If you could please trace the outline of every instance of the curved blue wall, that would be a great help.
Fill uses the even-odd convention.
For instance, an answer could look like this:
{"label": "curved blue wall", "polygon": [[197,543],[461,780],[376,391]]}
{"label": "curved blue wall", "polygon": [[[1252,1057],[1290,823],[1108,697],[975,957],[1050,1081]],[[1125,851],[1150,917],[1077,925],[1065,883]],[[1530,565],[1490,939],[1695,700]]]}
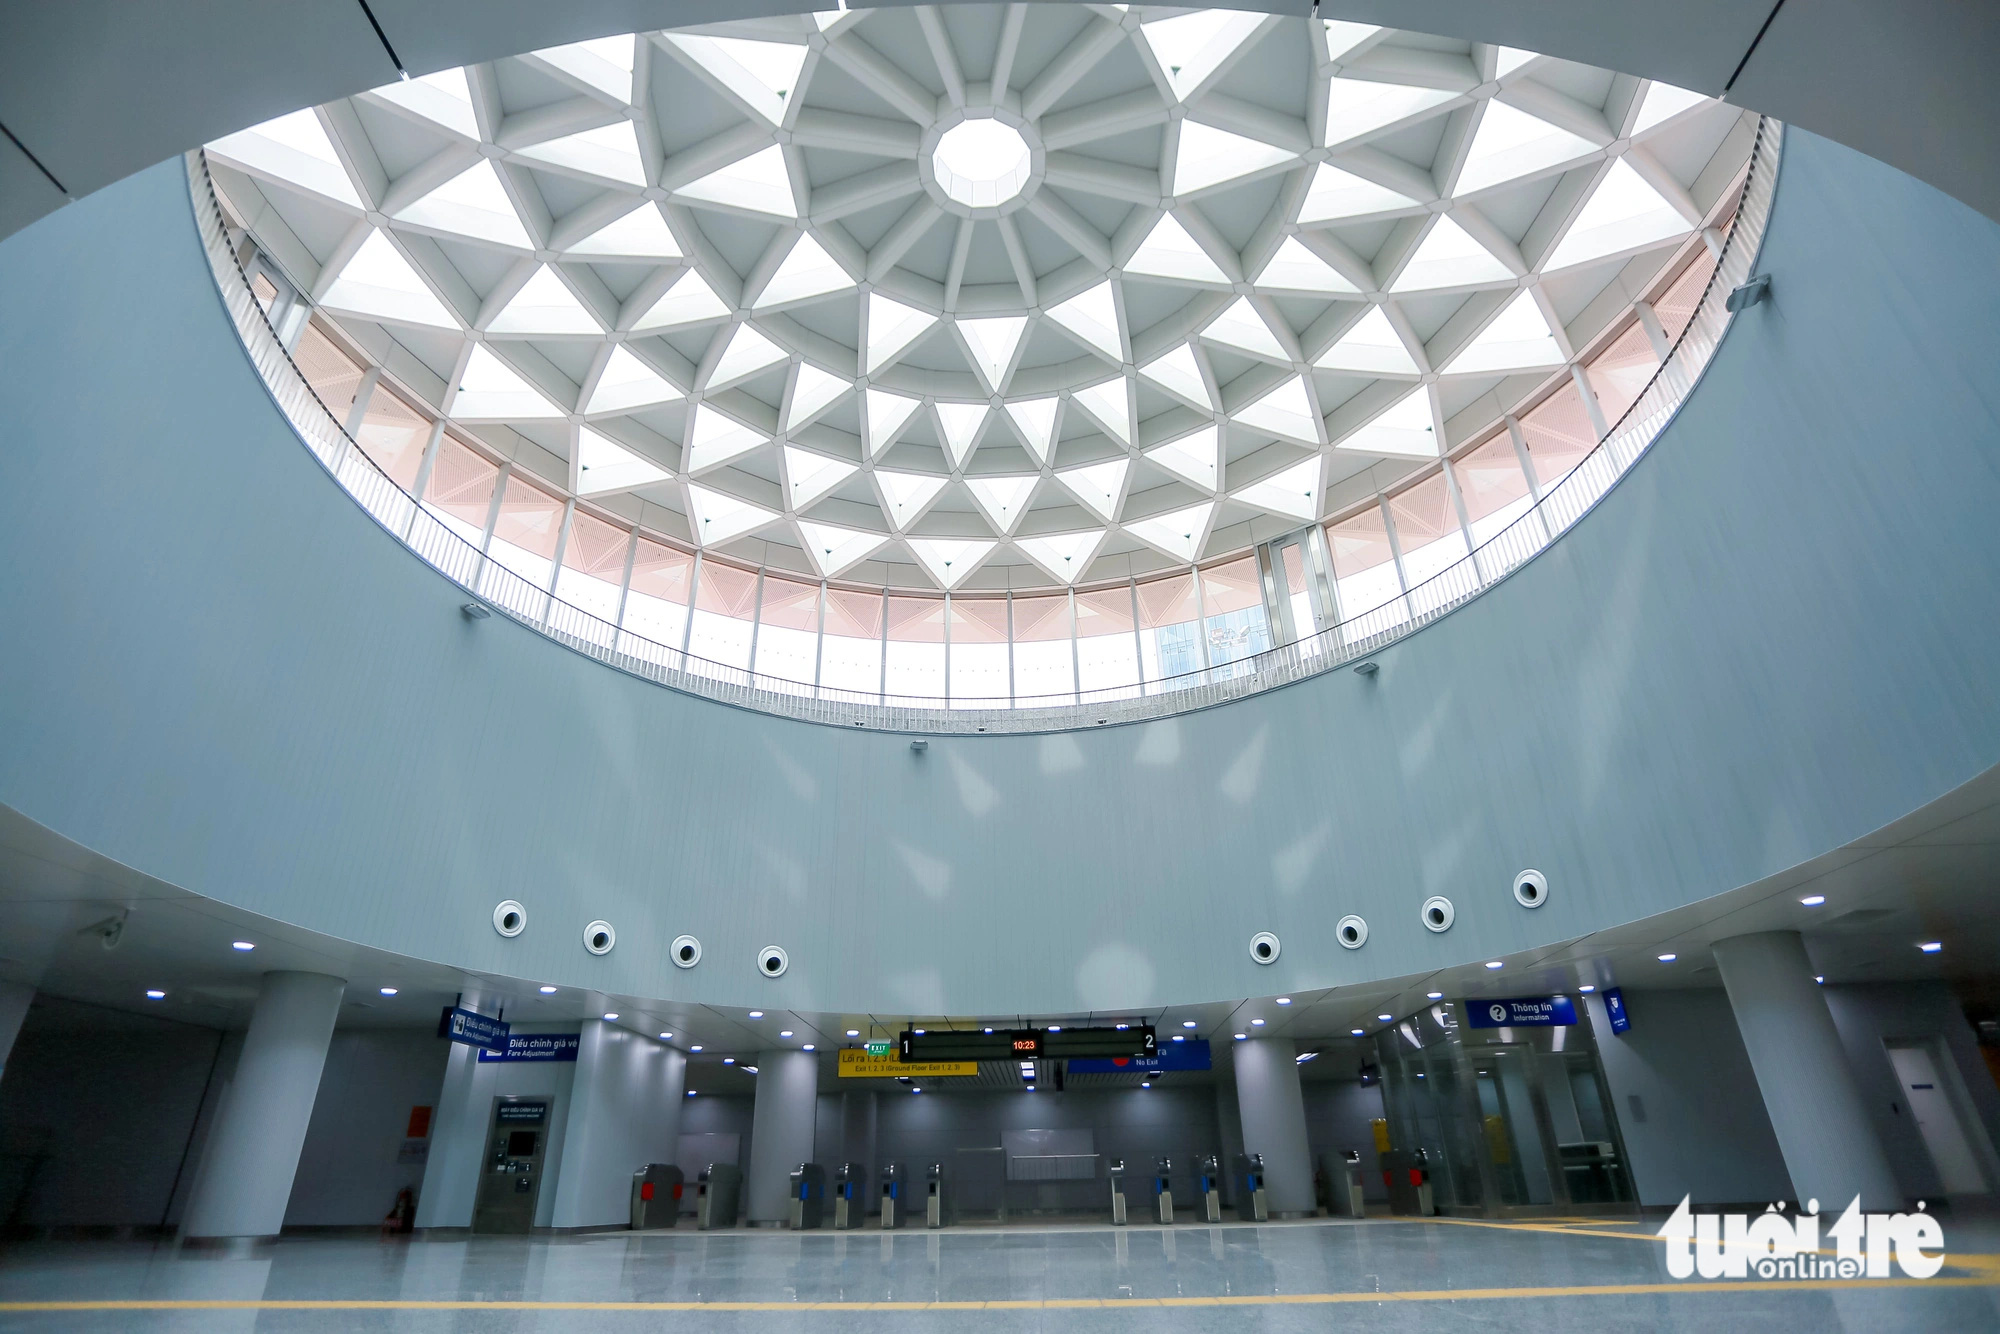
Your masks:
{"label": "curved blue wall", "polygon": [[[225,322],[193,231],[179,164],[159,167],[37,224],[0,251],[0,802],[107,856],[209,897],[355,941],[475,969],[641,996],[845,1011],[1042,1013],[1267,994],[1395,976],[1575,937],[1747,884],[1873,831],[2000,762],[2000,320],[2000,227],[1853,151],[1793,133],[1764,254],[1775,297],[1740,319],[1692,400],[1651,453],[1580,527],[1510,581],[1385,653],[1375,680],[1344,672],[1180,719],[1078,734],[936,740],[919,756],[902,736],[839,731],[735,710],[627,678],[502,619],[466,623],[451,588],[354,508],[288,432]],[[1552,902],[1534,913],[1512,904],[1510,878],[1528,864],[1549,873]],[[529,932],[505,942],[487,924],[493,902],[512,895],[530,907]],[[1454,931],[1423,931],[1417,904],[1435,892],[1457,900]],[[611,957],[583,953],[581,926],[602,915],[621,931]],[[686,930],[707,945],[698,970],[671,968],[664,942]],[[756,977],[751,956],[767,940],[791,949],[788,977]],[[1333,923],[1353,911],[1372,923],[1365,949],[1336,948]],[[1284,936],[1282,961],[1259,969],[1244,948],[1260,928]]]}

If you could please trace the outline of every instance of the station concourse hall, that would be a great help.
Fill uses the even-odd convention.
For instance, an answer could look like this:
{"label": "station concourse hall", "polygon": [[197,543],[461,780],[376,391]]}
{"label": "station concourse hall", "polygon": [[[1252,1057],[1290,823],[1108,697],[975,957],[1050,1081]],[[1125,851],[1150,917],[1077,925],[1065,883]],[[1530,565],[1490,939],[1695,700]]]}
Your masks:
{"label": "station concourse hall", "polygon": [[1947,0],[1242,1],[1244,7],[837,0],[0,6],[0,1331],[747,1331],[2000,1330],[2000,83],[2000,9]]}

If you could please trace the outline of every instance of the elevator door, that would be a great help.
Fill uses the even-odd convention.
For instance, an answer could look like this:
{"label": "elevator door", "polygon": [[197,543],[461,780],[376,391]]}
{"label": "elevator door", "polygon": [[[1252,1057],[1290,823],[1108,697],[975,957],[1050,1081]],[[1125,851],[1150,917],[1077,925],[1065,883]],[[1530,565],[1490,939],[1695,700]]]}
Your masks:
{"label": "elevator door", "polygon": [[525,1234],[533,1229],[548,1140],[549,1105],[548,1100],[501,1096],[494,1099],[471,1229],[476,1233],[502,1233]]}
{"label": "elevator door", "polygon": [[1278,643],[1305,641],[1307,653],[1318,650],[1317,634],[1337,624],[1338,616],[1318,530],[1310,528],[1265,543],[1260,556],[1267,610]]}

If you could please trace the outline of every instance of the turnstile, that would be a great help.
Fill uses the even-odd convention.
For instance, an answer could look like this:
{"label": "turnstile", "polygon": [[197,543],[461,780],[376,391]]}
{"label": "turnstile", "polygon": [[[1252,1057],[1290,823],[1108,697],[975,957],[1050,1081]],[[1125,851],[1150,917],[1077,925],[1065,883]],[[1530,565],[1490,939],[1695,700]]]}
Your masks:
{"label": "turnstile", "polygon": [[1125,1164],[1123,1158],[1109,1159],[1108,1166],[1110,1190],[1111,1222],[1115,1225],[1127,1225],[1127,1204],[1124,1188]]}
{"label": "turnstile", "polygon": [[926,1200],[926,1227],[932,1229],[944,1226],[944,1181],[941,1163],[934,1163],[928,1168]]}
{"label": "turnstile", "polygon": [[632,1230],[645,1230],[676,1227],[681,1198],[684,1192],[684,1178],[680,1167],[670,1164],[652,1163],[640,1168],[633,1176],[630,1205]]}
{"label": "turnstile", "polygon": [[1156,1161],[1153,1182],[1157,1221],[1162,1224],[1172,1224],[1174,1220],[1174,1204],[1172,1192],[1173,1165],[1171,1157],[1158,1157]]}
{"label": "turnstile", "polygon": [[836,1171],[831,1192],[833,1207],[833,1226],[835,1230],[848,1230],[858,1225],[863,1215],[864,1202],[859,1193],[863,1183],[857,1179],[858,1170],[855,1164],[843,1163]]}
{"label": "turnstile", "polygon": [[903,1203],[903,1177],[901,1164],[891,1163],[883,1167],[880,1174],[880,1227],[885,1230],[895,1229],[899,1224],[899,1208]]}
{"label": "turnstile", "polygon": [[1210,1223],[1222,1222],[1220,1189],[1221,1172],[1217,1155],[1204,1155],[1198,1161],[1198,1181],[1197,1194],[1203,1213],[1203,1221]]}
{"label": "turnstile", "polygon": [[1243,1192],[1238,1201],[1239,1217],[1247,1221],[1266,1221],[1268,1217],[1264,1162],[1261,1154],[1239,1154],[1234,1158],[1239,1187]]}
{"label": "turnstile", "polygon": [[1427,1156],[1422,1148],[1415,1150],[1387,1150],[1379,1154],[1392,1214],[1400,1216],[1429,1216],[1435,1212],[1431,1186],[1428,1179]]}
{"label": "turnstile", "polygon": [[1366,1217],[1360,1152],[1350,1149],[1343,1151],[1328,1151],[1323,1154],[1321,1170],[1326,1198],[1325,1205],[1332,1216],[1357,1218]]}
{"label": "turnstile", "polygon": [[790,1175],[790,1204],[789,1225],[794,1230],[816,1229],[822,1226],[826,1192],[825,1168],[818,1163],[800,1163]]}
{"label": "turnstile", "polygon": [[730,1229],[737,1225],[741,1180],[741,1172],[735,1164],[711,1163],[699,1175],[696,1189],[697,1197],[696,1204],[698,1230]]}

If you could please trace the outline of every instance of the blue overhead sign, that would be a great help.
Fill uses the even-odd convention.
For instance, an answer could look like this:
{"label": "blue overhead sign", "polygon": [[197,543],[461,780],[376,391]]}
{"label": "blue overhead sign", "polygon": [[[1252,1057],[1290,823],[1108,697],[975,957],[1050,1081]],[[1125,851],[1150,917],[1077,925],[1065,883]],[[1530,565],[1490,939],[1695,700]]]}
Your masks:
{"label": "blue overhead sign", "polygon": [[1210,1042],[1201,1038],[1185,1041],[1168,1041],[1159,1043],[1155,1056],[1070,1058],[1067,1065],[1068,1073],[1140,1073],[1145,1074],[1187,1071],[1204,1071],[1211,1068]]}
{"label": "blue overhead sign", "polygon": [[1490,1028],[1520,1026],[1573,1026],[1577,1022],[1574,1004],[1567,995],[1519,999],[1469,999],[1464,1002],[1470,1025],[1475,1028]]}
{"label": "blue overhead sign", "polygon": [[1630,1018],[1622,994],[1622,988],[1614,987],[1605,990],[1602,995],[1609,1019],[1611,1029],[1614,1034],[1624,1034],[1630,1027]]}
{"label": "blue overhead sign", "polygon": [[518,1034],[509,1032],[503,1049],[483,1049],[478,1054],[479,1062],[575,1062],[578,1058],[580,1034]]}
{"label": "blue overhead sign", "polygon": [[446,1007],[441,1016],[438,1036],[466,1045],[492,1050],[505,1050],[510,1028],[505,1022],[456,1007]]}

